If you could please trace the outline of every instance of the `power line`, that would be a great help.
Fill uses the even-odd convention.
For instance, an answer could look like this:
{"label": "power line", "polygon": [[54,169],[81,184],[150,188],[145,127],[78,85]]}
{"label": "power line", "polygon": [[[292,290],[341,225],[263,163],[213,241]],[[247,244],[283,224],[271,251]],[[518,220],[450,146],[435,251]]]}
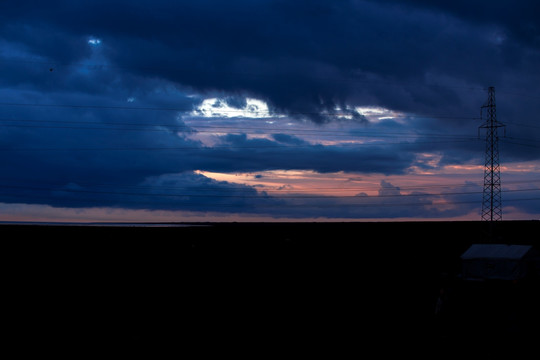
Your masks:
{"label": "power line", "polygon": [[[204,152],[208,152],[219,149],[224,150],[253,149],[269,150],[274,149],[283,149],[314,148],[319,147],[328,152],[335,152],[348,147],[380,147],[386,145],[402,145],[413,146],[431,144],[437,145],[444,143],[468,143],[474,139],[464,139],[460,140],[430,141],[421,141],[407,142],[403,141],[389,142],[349,143],[343,143],[332,145],[314,144],[308,143],[283,145],[285,144],[274,143],[266,145],[259,144],[247,145],[217,145],[207,146],[203,145],[197,146],[172,146],[168,147],[162,146],[135,146],[113,147],[52,147],[18,148],[0,148],[0,152],[60,152],[64,151],[83,152],[133,151],[173,151],[196,150]],[[218,153],[212,153],[214,157]]]}
{"label": "power line", "polygon": [[[319,195],[315,194],[303,195],[297,195],[297,194],[281,196],[265,196],[259,193],[255,195],[237,194],[226,193],[222,194],[217,191],[211,194],[204,194],[191,192],[185,193],[166,193],[144,192],[113,191],[81,189],[61,188],[55,188],[40,186],[0,185],[0,188],[7,189],[37,190],[52,191],[61,193],[92,194],[113,195],[155,197],[186,197],[225,198],[238,198],[245,199],[249,198],[262,199],[270,198],[287,199],[355,199],[362,200],[368,198],[377,198],[396,197],[405,198],[409,197],[432,196],[440,197],[445,196],[466,195],[479,194],[482,192],[476,191],[464,191],[454,192],[432,193],[391,194],[367,195],[360,196],[356,195]],[[523,192],[540,191],[540,188],[530,188],[526,189],[522,189],[502,190],[502,192],[510,193]],[[229,192],[234,192],[234,189],[230,189]]]}
{"label": "power line", "polygon": [[[475,137],[464,135],[457,135],[438,133],[408,132],[390,132],[386,131],[368,132],[310,129],[271,128],[255,127],[243,127],[216,125],[198,125],[194,126],[167,124],[106,122],[88,121],[64,121],[16,120],[0,119],[0,127],[29,128],[40,128],[86,130],[159,132],[182,131],[187,134],[206,133],[221,135],[215,133],[238,134],[274,135],[283,134],[302,136],[333,137],[345,137],[353,139],[370,138],[386,138],[398,136],[403,140],[409,138],[414,140],[423,137],[447,139],[454,139],[454,141],[446,141],[444,142],[476,141]],[[521,146],[536,148],[540,147],[540,140],[526,138],[506,136],[500,140],[506,143]],[[416,141],[415,145],[427,142]],[[24,152],[32,149],[18,149]],[[6,122],[16,122],[13,124],[6,124]],[[302,145],[298,144],[297,146],[309,146],[308,144]],[[372,145],[385,143],[379,142]],[[97,125],[95,126],[83,126],[85,125]],[[1,152],[8,149],[0,149]],[[9,149],[16,152],[17,149]],[[395,141],[388,144],[395,144]]]}
{"label": "power line", "polygon": [[[196,112],[201,110],[192,107],[188,108],[184,107],[166,107],[144,106],[107,105],[75,104],[55,104],[25,103],[0,102],[0,106],[23,107],[67,108],[72,109],[97,109],[120,110],[160,111],[191,112],[195,112],[194,116],[198,116]],[[290,111],[282,114],[271,111],[256,110],[257,115],[263,115],[269,118],[282,116],[307,115],[342,116],[348,116],[353,109],[338,109],[330,111],[327,109],[322,109],[319,111]],[[452,120],[450,119],[461,120],[478,120],[479,118],[475,116],[453,116],[432,114],[422,115],[407,114],[402,116],[402,118],[441,119]],[[250,110],[244,109],[229,109],[217,108],[216,112],[221,113],[238,114],[242,114]],[[246,118],[250,117],[243,115],[237,117]],[[203,114],[199,116],[204,117]],[[213,116],[214,118],[220,116]]]}
{"label": "power line", "polygon": [[131,106],[109,105],[92,105],[70,104],[50,104],[28,103],[16,103],[0,102],[0,106],[28,107],[60,108],[81,109],[104,109],[127,110],[137,110],[160,111],[176,111],[180,112],[193,111],[193,108],[164,107],[143,107]]}
{"label": "power line", "polygon": [[[529,139],[521,139],[521,141],[529,141],[537,143],[538,145],[527,143],[511,141],[503,138],[504,139],[499,139],[504,143],[520,146],[534,148],[540,148],[540,141],[533,140]],[[516,139],[516,138],[508,138],[511,139]],[[517,140],[519,140],[519,138],[517,138]]]}
{"label": "power line", "polygon": [[524,123],[509,121],[505,121],[506,124],[518,125],[519,126],[527,127],[540,129],[540,126],[536,125],[535,125]]}
{"label": "power line", "polygon": [[[303,129],[260,127],[242,127],[226,125],[190,125],[155,123],[138,123],[60,120],[46,120],[0,119],[0,127],[29,128],[40,128],[86,130],[124,131],[161,132],[179,131],[187,134],[206,133],[221,135],[215,133],[238,134],[275,135],[284,134],[299,136],[336,137],[347,137],[352,139],[371,138],[385,138],[398,136],[402,139],[417,139],[421,137],[452,139],[456,142],[460,140],[467,141],[474,141],[478,139],[472,136],[441,133],[407,132],[371,131],[363,131],[353,130],[343,131],[331,129]],[[540,140],[526,138],[505,136],[502,141],[510,144],[535,148],[539,147]],[[299,144],[295,146],[310,146],[307,144],[303,145]],[[417,144],[426,143],[417,141]],[[26,151],[32,149],[19,149]],[[372,144],[383,144],[382,142]]]}
{"label": "power line", "polygon": [[[99,183],[75,181],[52,182],[45,180],[27,179],[4,177],[0,177],[0,181],[8,182],[3,185],[0,182],[0,188],[4,186],[10,187],[11,186],[23,187],[22,182],[39,183],[39,186],[31,185],[28,187],[42,187],[46,184],[46,188],[60,190],[66,186],[66,183],[75,183],[79,186],[89,188],[122,188],[138,190],[166,190],[171,191],[190,190],[194,190],[203,192],[208,191],[214,192],[247,191],[252,192],[253,188],[243,184],[235,184],[240,186],[232,188],[219,188],[216,186],[198,186],[195,188],[188,186],[174,186],[130,184],[110,183]],[[291,193],[334,190],[337,191],[371,191],[378,190],[381,188],[350,186],[330,186],[321,187],[313,186],[308,189],[288,189],[276,190],[277,193]],[[445,184],[432,184],[401,186],[395,188],[401,191],[417,191],[422,190],[427,191],[438,188],[473,187],[480,187],[482,184],[468,183],[447,183]],[[529,179],[527,180],[517,180],[504,182],[508,185],[531,184],[540,183],[540,179]],[[520,188],[515,191],[522,191]],[[505,191],[513,191],[511,190],[502,190]],[[10,184],[15,183],[16,185]]]}
{"label": "power line", "polygon": [[[117,129],[122,131],[125,127],[134,126],[136,130],[139,126],[144,131],[146,127],[152,128],[153,127],[157,128],[164,127],[187,131],[192,130],[203,132],[205,131],[228,130],[268,131],[270,132],[281,131],[302,132],[306,134],[320,134],[341,135],[345,134],[350,136],[357,135],[374,135],[376,132],[365,132],[359,133],[357,129],[343,130],[316,128],[278,128],[271,126],[263,127],[201,124],[188,124],[158,123],[144,123],[97,121],[50,120],[9,119],[0,119],[0,122],[10,122],[14,124],[0,124],[0,126],[25,127],[42,127],[57,126],[57,124],[82,125],[123,126]],[[429,133],[407,132],[393,132],[377,130],[376,134],[405,135],[415,135],[438,136],[451,137],[456,136],[445,133]],[[83,129],[103,129],[99,127],[83,127]],[[66,128],[79,128],[67,126]],[[26,125],[27,122],[34,125]]]}
{"label": "power line", "polygon": [[299,136],[336,137],[347,137],[355,139],[362,138],[382,138],[399,136],[401,139],[406,138],[416,138],[420,137],[441,138],[469,140],[476,140],[476,138],[466,135],[454,135],[446,133],[439,133],[380,131],[371,131],[349,130],[345,131],[330,129],[302,129],[263,127],[244,127],[225,125],[193,125],[138,123],[106,122],[91,121],[43,120],[20,120],[0,119],[0,127],[29,128],[42,128],[63,129],[86,130],[137,131],[159,131],[163,132],[178,131],[188,134],[203,133],[219,133],[224,132],[228,134],[266,134],[271,135],[286,134]]}
{"label": "power line", "polygon": [[[301,208],[305,209],[314,208],[318,209],[329,208],[349,208],[364,207],[375,208],[379,207],[414,206],[442,206],[477,203],[477,200],[465,200],[453,201],[449,203],[438,204],[428,200],[421,202],[387,202],[383,201],[379,202],[360,202],[348,203],[338,202],[334,203],[324,202],[325,203],[318,202],[314,204],[293,202],[283,202],[287,200],[307,200],[282,197],[264,197],[256,198],[257,202],[219,202],[214,199],[210,202],[190,201],[167,203],[160,203],[152,201],[146,201],[121,198],[123,199],[99,199],[94,196],[87,198],[60,198],[56,197],[31,194],[9,194],[4,196],[4,203],[8,199],[21,199],[30,198],[32,202],[29,204],[38,204],[37,200],[61,202],[64,203],[68,202],[87,205],[89,203],[93,203],[97,206],[118,206],[139,205],[152,206],[155,208],[167,209],[174,205],[174,210],[179,210],[192,207],[204,207],[196,211],[206,211],[210,208],[222,208],[241,207],[243,211],[250,212],[254,209],[275,208],[283,208],[284,205],[288,208]],[[540,200],[540,197],[530,197],[526,198],[508,198],[508,202],[536,201]],[[338,197],[326,197],[322,200],[344,200]],[[363,199],[365,197],[357,197],[358,200]],[[404,201],[408,196],[403,196]],[[143,195],[147,198],[152,196]],[[378,199],[378,197],[374,197],[371,199]],[[239,198],[245,201],[246,198]]]}

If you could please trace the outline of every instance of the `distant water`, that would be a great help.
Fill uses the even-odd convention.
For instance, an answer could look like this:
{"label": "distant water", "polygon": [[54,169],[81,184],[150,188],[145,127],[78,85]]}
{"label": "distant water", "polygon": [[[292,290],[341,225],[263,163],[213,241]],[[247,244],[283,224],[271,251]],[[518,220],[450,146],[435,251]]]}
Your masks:
{"label": "distant water", "polygon": [[113,222],[94,222],[90,223],[78,222],[28,222],[6,221],[0,221],[0,225],[30,225],[53,226],[81,226],[104,227],[192,227],[209,226],[205,224],[183,223],[151,223]]}

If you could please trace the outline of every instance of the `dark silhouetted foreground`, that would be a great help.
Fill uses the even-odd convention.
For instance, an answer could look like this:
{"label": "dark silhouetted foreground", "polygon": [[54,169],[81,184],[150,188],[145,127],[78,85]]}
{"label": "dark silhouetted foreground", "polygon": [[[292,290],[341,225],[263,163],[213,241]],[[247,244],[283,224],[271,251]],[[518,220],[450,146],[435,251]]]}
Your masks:
{"label": "dark silhouetted foreground", "polygon": [[107,346],[138,351],[172,346],[177,350],[243,349],[254,345],[265,354],[292,345],[297,349],[307,348],[325,350],[335,354],[337,350],[359,351],[359,346],[377,341],[400,341],[454,344],[475,339],[526,338],[539,334],[539,302],[538,279],[531,277],[519,282],[471,282],[460,279],[460,256],[473,243],[506,243],[539,245],[537,237],[540,222],[502,222],[496,230],[497,238],[488,238],[486,224],[478,222],[413,223],[211,224],[194,227],[113,227],[4,225],[3,253],[7,266],[10,325],[10,336],[25,349],[70,345],[80,350],[97,351]]}

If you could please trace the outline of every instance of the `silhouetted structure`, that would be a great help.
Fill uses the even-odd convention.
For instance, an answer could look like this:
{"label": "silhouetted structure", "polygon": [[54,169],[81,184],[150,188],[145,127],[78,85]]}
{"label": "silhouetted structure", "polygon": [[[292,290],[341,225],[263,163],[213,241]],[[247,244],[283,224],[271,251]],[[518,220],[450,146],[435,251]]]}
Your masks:
{"label": "silhouetted structure", "polygon": [[540,268],[540,254],[530,245],[485,244],[472,244],[468,250],[461,255],[462,263],[463,278],[470,280],[521,280],[529,276],[536,276]]}
{"label": "silhouetted structure", "polygon": [[487,117],[486,122],[479,127],[486,129],[486,147],[485,156],[484,181],[482,211],[482,220],[491,221],[498,221],[502,219],[501,184],[499,158],[498,137],[497,128],[505,126],[497,121],[496,114],[495,91],[494,87],[489,87],[488,92],[488,98],[487,102],[481,109],[487,109]]}

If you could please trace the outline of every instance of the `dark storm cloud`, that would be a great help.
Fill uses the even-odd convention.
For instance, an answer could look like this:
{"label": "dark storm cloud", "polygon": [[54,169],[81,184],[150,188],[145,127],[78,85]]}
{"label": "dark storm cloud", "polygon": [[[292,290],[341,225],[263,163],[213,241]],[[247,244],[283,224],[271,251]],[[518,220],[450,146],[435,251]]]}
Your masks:
{"label": "dark storm cloud", "polygon": [[[536,78],[540,75],[527,45],[534,41],[525,41],[523,46],[514,43],[507,38],[535,37],[538,30],[524,31],[535,26],[534,2],[519,2],[527,5],[514,7],[464,2],[438,3],[419,1],[227,1],[172,2],[168,1],[97,1],[88,2],[52,1],[44,5],[21,1],[2,5],[4,37],[54,61],[77,62],[89,52],[82,39],[94,36],[103,40],[103,53],[117,69],[147,77],[159,77],[202,92],[222,92],[226,95],[250,95],[268,101],[272,109],[323,122],[332,118],[322,112],[349,105],[379,105],[394,109],[419,112],[456,113],[479,103],[485,94],[463,94],[465,87],[483,88],[489,85],[502,85],[509,76],[512,80],[525,74]],[[525,12],[523,23],[517,21],[521,9]],[[508,9],[511,19],[505,18]]]}
{"label": "dark storm cloud", "polygon": [[[82,39],[93,35],[103,40],[103,52],[121,70],[145,76],[163,78],[200,91],[250,95],[267,100],[273,109],[310,117],[316,121],[327,121],[320,111],[333,111],[336,106],[371,104],[403,110],[430,111],[437,107],[446,111],[467,100],[467,96],[458,95],[460,90],[426,86],[430,81],[440,85],[460,85],[484,87],[501,79],[498,69],[505,65],[506,73],[518,70],[529,57],[524,49],[508,45],[496,31],[503,16],[493,17],[494,23],[468,16],[463,9],[470,8],[471,4],[452,5],[450,9],[457,17],[443,14],[444,6],[424,6],[423,2],[399,2],[399,4],[361,1],[207,1],[185,2],[155,1],[95,1],[89,2],[53,1],[43,5],[21,2],[3,5],[4,23],[2,30],[6,38],[18,42],[52,60],[62,62],[77,62],[89,52]],[[513,21],[507,27],[515,28]]]}
{"label": "dark storm cloud", "polygon": [[479,22],[487,25],[498,26],[502,30],[507,32],[514,40],[538,47],[540,46],[540,22],[538,15],[540,12],[540,4],[535,1],[512,1],[506,0],[500,1],[480,0],[472,2],[464,0],[444,1],[418,0],[384,0],[380,2],[385,2],[415,7],[416,6],[446,13],[474,22]]}
{"label": "dark storm cloud", "polygon": [[303,144],[299,139],[286,135],[275,135],[276,141],[261,139],[249,139],[244,135],[229,135],[225,137],[224,142],[227,146],[222,149],[216,148],[206,154],[215,159],[210,165],[208,161],[206,169],[213,171],[229,172],[234,171],[252,172],[283,169],[312,170],[323,173],[346,171],[391,174],[401,174],[414,162],[414,153],[401,151],[397,145],[395,148],[379,145],[359,147],[344,145],[327,146]]}

